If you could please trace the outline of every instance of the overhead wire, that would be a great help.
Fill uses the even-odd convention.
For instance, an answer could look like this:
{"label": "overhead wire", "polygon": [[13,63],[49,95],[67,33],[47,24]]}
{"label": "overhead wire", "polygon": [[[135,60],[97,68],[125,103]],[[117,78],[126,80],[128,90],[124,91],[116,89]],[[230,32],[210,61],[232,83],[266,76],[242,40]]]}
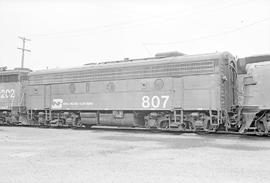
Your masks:
{"label": "overhead wire", "polygon": [[[69,31],[65,31],[52,33],[42,34],[33,34],[30,36],[35,37],[36,37],[36,39],[42,38],[53,37],[55,38],[60,37],[76,37],[85,36],[81,34],[97,31],[102,31],[119,30],[119,28],[123,29],[129,26],[136,26],[145,24],[149,25],[149,21],[158,20],[156,21],[168,20],[172,20],[173,17],[179,17],[179,13],[183,16],[187,16],[202,13],[202,11],[184,11],[179,12],[176,12],[177,15],[165,16],[161,15],[151,16],[147,18],[135,20],[128,21],[124,21],[111,24],[101,25],[93,27],[86,28],[73,30]],[[203,13],[207,12],[216,11],[224,9],[241,4],[248,1],[242,1],[237,3],[233,3],[227,4],[224,6],[212,8],[209,5],[213,5],[212,0],[211,2],[209,1],[209,2],[204,4],[205,6],[209,6],[210,8],[209,10],[205,11],[203,11]],[[202,7],[202,4],[198,5]],[[195,9],[197,8],[192,8]]]}
{"label": "overhead wire", "polygon": [[196,41],[198,40],[211,38],[225,35],[231,33],[239,31],[243,29],[245,29],[253,26],[260,23],[265,22],[270,20],[270,17],[269,17],[262,19],[251,23],[246,25],[235,28],[230,30],[224,31],[214,34],[212,34],[195,38],[191,39],[184,40],[180,41],[167,42],[153,43],[144,43],[144,45],[162,45],[175,44],[179,44],[187,42]]}
{"label": "overhead wire", "polygon": [[[162,15],[154,15],[152,16],[151,16],[144,18],[132,20],[122,21],[116,23],[101,25],[96,26],[92,27],[89,27],[78,29],[66,31],[62,31],[51,33],[35,34],[31,34],[31,36],[37,37],[56,36],[60,34],[61,37],[61,34],[66,34],[81,33],[91,31],[95,31],[97,30],[116,27],[116,28],[120,26],[124,26],[136,23],[137,22],[143,22],[155,19],[161,18],[164,16]],[[212,1],[208,1],[210,2],[198,4],[197,6],[200,7],[204,5],[208,6],[208,5],[212,4]],[[188,13],[188,11],[186,12],[182,12],[181,10],[181,13]],[[194,8],[193,6],[192,10]],[[177,13],[179,13],[178,11]]]}
{"label": "overhead wire", "polygon": [[[90,36],[88,35],[82,35],[90,32],[99,31],[104,31],[117,30],[130,27],[135,26],[146,24],[153,23],[154,20],[159,21],[169,20],[170,21],[181,16],[181,18],[188,16],[193,16],[200,13],[213,13],[217,11],[225,10],[232,7],[245,4],[252,1],[246,0],[243,1],[231,3],[216,7],[210,6],[213,5],[212,1],[203,4],[203,5],[209,7],[207,9],[203,9],[190,11],[190,10],[182,12],[177,12],[172,15],[167,16],[159,15],[151,16],[147,18],[123,21],[115,23],[96,26],[87,28],[79,29],[68,31],[59,32],[43,34],[35,34],[31,35],[36,39],[49,38],[47,37],[58,38],[73,37]],[[185,40],[168,42],[145,42],[141,43],[142,46],[146,51],[148,55],[152,55],[149,46],[158,45],[182,44],[186,42],[190,42],[204,39],[208,39],[228,34],[242,30],[263,22],[268,21],[270,17],[254,22],[249,24],[231,29],[231,30],[224,31],[213,34]],[[201,4],[198,6],[202,6]]]}

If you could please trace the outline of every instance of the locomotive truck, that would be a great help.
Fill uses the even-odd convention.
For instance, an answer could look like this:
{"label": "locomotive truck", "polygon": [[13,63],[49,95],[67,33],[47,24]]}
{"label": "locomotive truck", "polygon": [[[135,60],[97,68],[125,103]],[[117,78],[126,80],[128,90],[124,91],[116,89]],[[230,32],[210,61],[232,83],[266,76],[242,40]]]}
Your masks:
{"label": "locomotive truck", "polygon": [[[97,126],[121,126],[165,129],[170,130],[193,131],[199,130],[210,131],[222,130],[229,131],[250,132],[268,134],[269,128],[269,112],[270,100],[266,97],[269,85],[264,78],[267,74],[267,66],[257,67],[246,73],[246,64],[270,60],[270,55],[243,58],[236,61],[234,56],[227,52],[195,55],[186,55],[176,52],[158,54],[154,57],[141,59],[125,59],[121,61],[102,62],[69,69],[53,69],[30,72],[25,72],[25,79],[17,81],[18,86],[24,86],[15,91],[24,97],[19,106],[25,110],[16,111],[18,123],[22,119],[27,119],[27,124],[57,126],[82,126],[86,127]],[[1,121],[7,121],[13,114],[14,104],[9,102],[9,110],[2,114]],[[1,75],[8,75],[8,71],[0,71]],[[5,90],[6,86],[2,82],[0,86]]]}

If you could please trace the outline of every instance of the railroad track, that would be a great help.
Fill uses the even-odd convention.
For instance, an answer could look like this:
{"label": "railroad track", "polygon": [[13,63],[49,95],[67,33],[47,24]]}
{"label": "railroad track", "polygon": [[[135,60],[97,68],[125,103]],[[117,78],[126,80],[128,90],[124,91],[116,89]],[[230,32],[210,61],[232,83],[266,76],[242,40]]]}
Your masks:
{"label": "railroad track", "polygon": [[178,135],[186,133],[192,133],[202,135],[227,135],[246,136],[267,137],[269,137],[270,135],[262,135],[251,132],[247,132],[242,134],[238,132],[228,131],[203,131],[205,130],[188,131],[173,129],[155,129],[139,128],[133,127],[135,128],[129,127],[121,127],[101,126],[94,126],[91,128],[80,127],[62,126],[49,126],[29,125],[6,125],[0,124],[0,127],[14,127],[31,128],[60,129],[66,129],[81,130],[85,130],[106,131],[127,132],[138,133],[165,134],[171,134]]}

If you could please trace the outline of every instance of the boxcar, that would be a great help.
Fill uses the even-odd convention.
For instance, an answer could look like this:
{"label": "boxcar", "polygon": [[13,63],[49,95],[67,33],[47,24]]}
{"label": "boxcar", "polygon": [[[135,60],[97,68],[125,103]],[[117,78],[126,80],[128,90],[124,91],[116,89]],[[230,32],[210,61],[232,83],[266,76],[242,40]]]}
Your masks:
{"label": "boxcar", "polygon": [[193,130],[199,128],[210,130],[215,129],[221,125],[229,126],[226,121],[227,112],[231,106],[237,104],[235,61],[233,57],[229,52],[194,55],[160,54],[155,57],[151,58],[138,59],[99,63],[68,69],[55,69],[39,71],[29,73],[29,85],[27,89],[27,107],[30,118],[38,119],[39,123],[63,124],[92,126],[93,125],[134,126],[152,128],[174,128],[188,130]]}

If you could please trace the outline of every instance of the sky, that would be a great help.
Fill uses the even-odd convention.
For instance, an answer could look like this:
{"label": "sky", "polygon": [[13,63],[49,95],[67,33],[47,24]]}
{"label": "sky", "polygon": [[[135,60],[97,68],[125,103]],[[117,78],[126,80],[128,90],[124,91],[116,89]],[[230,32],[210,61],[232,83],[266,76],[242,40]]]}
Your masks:
{"label": "sky", "polygon": [[22,40],[18,36],[26,37],[32,41],[26,41],[26,48],[32,51],[25,53],[25,67],[35,70],[39,69],[71,67],[80,66],[86,63],[119,60],[126,58],[138,58],[151,57],[160,52],[177,51],[187,54],[196,54],[228,51],[238,57],[270,53],[270,0],[264,0],[180,0],[102,0],[45,0],[0,0],[0,66],[6,66],[11,69],[21,65],[21,51],[17,48],[22,46]]}

